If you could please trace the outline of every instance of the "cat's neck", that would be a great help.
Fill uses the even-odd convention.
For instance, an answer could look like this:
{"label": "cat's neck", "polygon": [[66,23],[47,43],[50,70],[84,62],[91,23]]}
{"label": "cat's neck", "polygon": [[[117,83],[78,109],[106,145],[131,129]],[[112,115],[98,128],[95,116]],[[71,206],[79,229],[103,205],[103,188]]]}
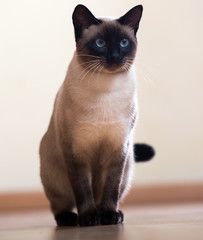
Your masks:
{"label": "cat's neck", "polygon": [[91,70],[87,68],[84,68],[84,64],[79,62],[77,54],[77,52],[75,52],[68,69],[67,74],[65,81],[69,86],[73,86],[85,89],[93,90],[97,91],[102,92],[102,91],[107,92],[114,90],[114,91],[118,90],[118,91],[127,85],[129,87],[135,88],[135,67],[132,65],[130,69],[127,71],[120,72],[116,73],[106,73],[98,71]]}

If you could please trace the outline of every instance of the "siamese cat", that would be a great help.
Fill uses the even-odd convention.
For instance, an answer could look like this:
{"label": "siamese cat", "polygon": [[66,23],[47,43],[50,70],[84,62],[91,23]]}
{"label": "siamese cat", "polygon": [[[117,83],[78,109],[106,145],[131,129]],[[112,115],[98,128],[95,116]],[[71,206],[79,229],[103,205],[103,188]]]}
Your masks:
{"label": "siamese cat", "polygon": [[[41,178],[45,193],[50,202],[50,206],[58,226],[88,226],[100,224],[117,224],[123,222],[123,214],[119,209],[119,204],[129,190],[132,176],[132,164],[136,158],[140,161],[150,159],[154,154],[153,148],[144,144],[133,145],[133,130],[137,117],[136,86],[136,77],[133,63],[135,58],[137,46],[137,40],[136,36],[143,9],[141,5],[134,7],[123,16],[117,19],[109,18],[96,18],[84,5],[78,5],[75,9],[72,16],[75,33],[76,50],[68,68],[67,74],[63,83],[57,94],[52,115],[48,129],[41,141],[40,148],[41,170]],[[73,212],[73,207],[77,208],[77,214]]]}

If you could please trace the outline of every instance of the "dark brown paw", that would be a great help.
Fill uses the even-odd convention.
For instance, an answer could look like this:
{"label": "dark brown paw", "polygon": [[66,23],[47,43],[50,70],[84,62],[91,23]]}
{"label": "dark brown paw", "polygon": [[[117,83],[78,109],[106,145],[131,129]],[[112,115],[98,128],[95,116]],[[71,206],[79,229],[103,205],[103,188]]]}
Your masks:
{"label": "dark brown paw", "polygon": [[118,212],[114,211],[101,211],[100,214],[100,222],[102,225],[106,225],[117,224],[122,223],[124,219],[124,217],[123,213],[119,210]]}
{"label": "dark brown paw", "polygon": [[78,215],[76,213],[63,211],[64,212],[61,212],[55,215],[55,219],[57,223],[58,226],[77,226],[78,224]]}
{"label": "dark brown paw", "polygon": [[94,211],[89,211],[79,215],[79,225],[82,226],[94,226],[99,224],[99,222],[98,215],[96,210],[92,210]]}

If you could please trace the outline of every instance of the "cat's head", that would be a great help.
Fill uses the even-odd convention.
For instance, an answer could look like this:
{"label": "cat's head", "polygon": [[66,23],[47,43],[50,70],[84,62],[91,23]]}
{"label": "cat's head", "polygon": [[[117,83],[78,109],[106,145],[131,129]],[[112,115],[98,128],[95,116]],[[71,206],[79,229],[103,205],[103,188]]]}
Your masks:
{"label": "cat's head", "polygon": [[133,8],[129,11],[123,16],[117,19],[105,18],[96,18],[86,7],[82,5],[78,5],[75,9],[73,13],[73,23],[75,32],[76,48],[76,53],[80,63],[83,67],[87,68],[92,71],[97,71],[113,73],[117,72],[126,71],[130,68],[134,60],[136,52],[137,46],[137,42],[136,35],[139,25],[140,20],[142,15],[143,7],[139,5]]}

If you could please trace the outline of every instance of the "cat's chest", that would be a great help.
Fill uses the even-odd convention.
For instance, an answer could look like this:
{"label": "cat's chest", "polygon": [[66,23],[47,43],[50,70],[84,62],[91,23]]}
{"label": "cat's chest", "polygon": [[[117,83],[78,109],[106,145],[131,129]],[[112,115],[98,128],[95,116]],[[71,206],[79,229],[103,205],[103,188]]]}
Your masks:
{"label": "cat's chest", "polygon": [[94,144],[98,144],[104,141],[108,142],[116,146],[120,146],[125,141],[129,134],[131,125],[132,117],[134,110],[135,104],[124,98],[114,97],[112,101],[111,96],[106,96],[101,100],[91,104],[86,104],[86,108],[79,112],[77,118],[75,122],[73,131],[74,131],[73,137],[74,139],[76,149],[80,149],[82,148],[87,149]]}
{"label": "cat's chest", "polygon": [[70,128],[72,133],[72,140],[75,151],[83,149],[91,149],[91,146],[98,145],[102,142],[108,142],[116,146],[122,145],[128,137],[130,132],[136,109],[136,105],[135,76],[133,70],[125,73],[114,75],[96,75],[96,77],[93,81],[93,76],[89,79],[77,82],[70,77],[68,83],[69,85],[67,94],[71,100],[71,104],[68,105],[67,124],[71,124]]}
{"label": "cat's chest", "polygon": [[132,106],[135,106],[135,102],[134,99],[132,99],[130,95],[123,93],[123,94],[115,92],[115,93],[104,94],[100,96],[95,97],[94,95],[92,96],[84,96],[84,97],[80,102],[80,109],[78,112],[78,122],[86,122],[91,123],[94,125],[102,125],[100,126],[111,124],[118,122],[123,122],[128,120],[131,114]]}

